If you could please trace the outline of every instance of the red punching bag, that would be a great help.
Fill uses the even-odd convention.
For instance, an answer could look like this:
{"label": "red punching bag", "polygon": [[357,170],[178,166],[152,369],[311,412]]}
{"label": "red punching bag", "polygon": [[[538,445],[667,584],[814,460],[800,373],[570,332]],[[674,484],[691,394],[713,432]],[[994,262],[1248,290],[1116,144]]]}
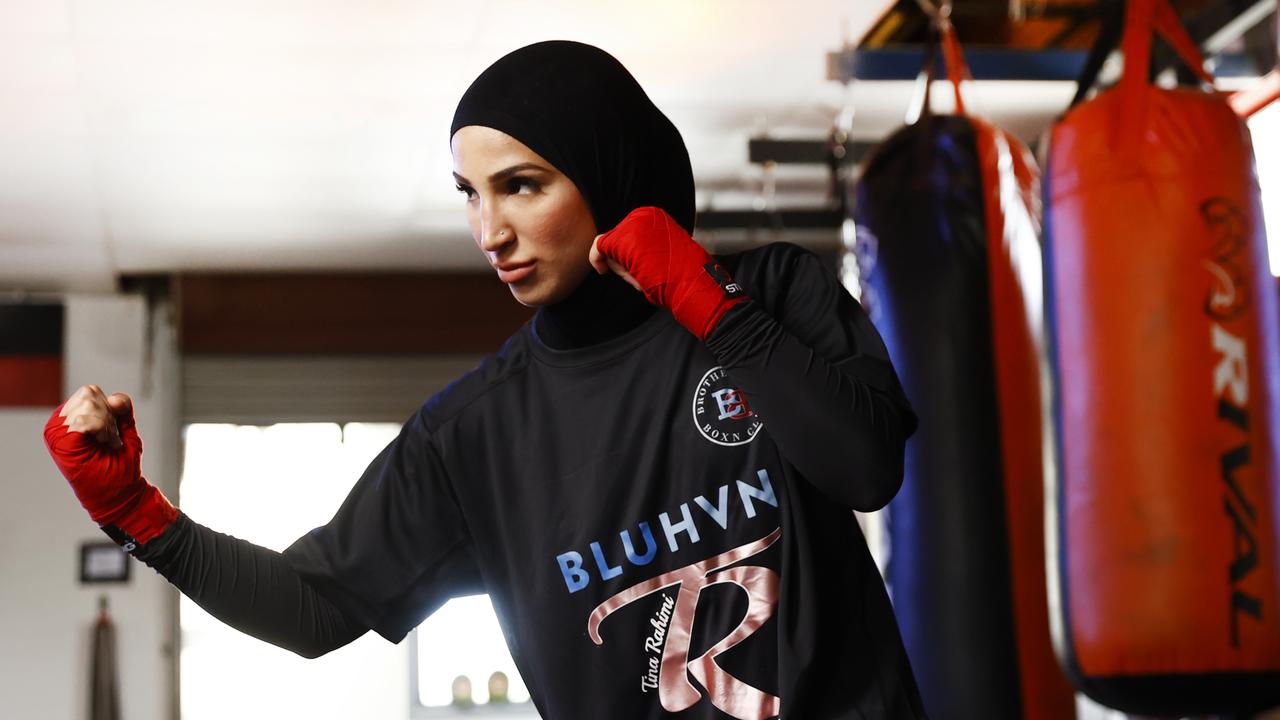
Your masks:
{"label": "red punching bag", "polygon": [[1153,33],[1160,34],[1207,85],[1213,85],[1202,59],[1167,0],[1130,0],[1124,10],[1124,74],[1118,86],[1074,107],[1052,128],[1046,170],[1046,297],[1055,392],[1056,452],[1056,552],[1052,551],[1057,650],[1076,686],[1103,704],[1134,713],[1172,715],[1247,712],[1280,704],[1280,569],[1277,564],[1276,491],[1280,476],[1280,314],[1269,269],[1249,133],[1222,93],[1194,88],[1159,89],[1147,81]]}

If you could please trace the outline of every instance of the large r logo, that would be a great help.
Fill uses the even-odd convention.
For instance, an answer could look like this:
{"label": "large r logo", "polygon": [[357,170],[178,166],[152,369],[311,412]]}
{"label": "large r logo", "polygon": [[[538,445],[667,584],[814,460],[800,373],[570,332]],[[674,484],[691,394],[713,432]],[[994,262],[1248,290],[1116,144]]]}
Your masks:
{"label": "large r logo", "polygon": [[[738,720],[763,720],[780,714],[780,699],[747,684],[716,665],[715,658],[749,637],[773,615],[777,602],[778,574],[769,568],[754,566],[723,568],[760,553],[773,544],[781,535],[780,527],[766,537],[722,554],[635,585],[613,596],[594,609],[589,618],[588,633],[596,645],[603,645],[598,627],[611,613],[645,596],[672,586],[678,586],[678,597],[666,637],[659,678],[659,700],[667,712],[679,712],[695,705],[704,694],[687,678],[690,673],[704,687],[711,704]],[[718,583],[733,583],[748,594],[748,606],[745,616],[734,630],[699,657],[691,661],[688,657],[695,611],[702,589]]]}

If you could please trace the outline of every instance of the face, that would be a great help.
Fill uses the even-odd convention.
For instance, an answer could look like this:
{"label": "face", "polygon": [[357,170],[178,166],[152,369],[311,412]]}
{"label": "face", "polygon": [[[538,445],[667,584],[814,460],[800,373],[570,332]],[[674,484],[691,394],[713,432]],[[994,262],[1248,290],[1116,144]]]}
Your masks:
{"label": "face", "polygon": [[459,190],[465,195],[466,213],[473,238],[518,302],[528,306],[552,305],[568,296],[591,270],[588,253],[597,232],[589,207],[573,182],[530,148],[501,131],[481,126],[467,126],[457,130],[451,141],[455,179]]}

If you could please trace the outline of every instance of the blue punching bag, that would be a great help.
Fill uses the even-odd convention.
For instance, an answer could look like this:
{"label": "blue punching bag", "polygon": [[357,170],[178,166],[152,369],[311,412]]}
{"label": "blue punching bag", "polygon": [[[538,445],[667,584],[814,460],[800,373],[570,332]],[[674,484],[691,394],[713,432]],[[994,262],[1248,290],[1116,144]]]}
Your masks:
{"label": "blue punching bag", "polygon": [[941,39],[959,113],[944,117],[929,113],[926,92],[921,119],[895,132],[869,155],[859,182],[856,211],[863,300],[889,348],[921,423],[907,448],[906,482],[888,509],[889,555],[887,578],[904,639],[928,711],[934,718],[1075,718],[1074,695],[1052,654],[1045,587],[1041,386],[1046,379],[1038,359],[1043,335],[1037,214],[1038,174],[1030,154],[1015,138],[965,113],[958,80],[966,75],[960,49],[949,27],[943,27]]}

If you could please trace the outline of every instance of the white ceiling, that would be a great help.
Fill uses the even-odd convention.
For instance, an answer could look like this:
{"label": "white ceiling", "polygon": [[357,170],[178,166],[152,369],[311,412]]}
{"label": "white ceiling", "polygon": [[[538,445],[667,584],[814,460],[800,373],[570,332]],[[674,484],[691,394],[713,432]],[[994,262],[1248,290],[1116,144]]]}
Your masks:
{"label": "white ceiling", "polygon": [[[6,0],[0,7],[0,290],[110,289],[119,274],[204,269],[399,269],[483,267],[470,242],[450,173],[447,133],[455,102],[476,74],[509,50],[546,38],[576,39],[606,48],[625,64],[685,135],[700,186],[717,189],[717,208],[733,203],[733,188],[756,188],[762,170],[746,163],[746,139],[765,130],[779,136],[820,137],[847,99],[855,107],[855,132],[878,137],[899,123],[911,92],[908,83],[861,83],[850,89],[824,79],[826,53],[866,31],[888,0],[651,0],[629,3],[487,0],[444,3],[405,0],[157,2],[137,0]],[[1062,84],[981,83],[973,89],[972,104],[1019,135],[1033,136],[1068,99],[1072,89]],[[811,188],[821,185],[822,169],[787,168],[783,175]]]}

